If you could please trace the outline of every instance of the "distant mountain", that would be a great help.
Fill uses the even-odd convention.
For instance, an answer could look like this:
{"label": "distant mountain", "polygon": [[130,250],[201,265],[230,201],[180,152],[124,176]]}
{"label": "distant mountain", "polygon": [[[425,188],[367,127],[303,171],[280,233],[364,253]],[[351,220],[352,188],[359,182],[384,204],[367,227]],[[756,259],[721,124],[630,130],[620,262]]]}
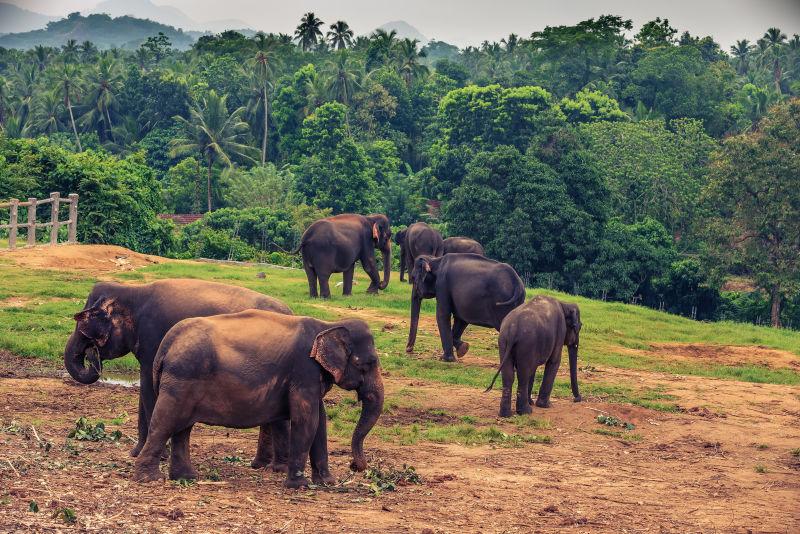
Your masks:
{"label": "distant mountain", "polygon": [[405,21],[392,21],[384,24],[378,28],[388,32],[394,29],[397,33],[397,37],[401,39],[407,38],[412,39],[416,39],[423,45],[427,43],[429,39],[425,36],[417,29]]}
{"label": "distant mountain", "polygon": [[72,13],[68,18],[48,23],[45,29],[0,36],[0,47],[10,48],[29,49],[39,45],[58,47],[63,46],[70,38],[80,42],[87,40],[92,41],[98,48],[105,49],[115,47],[129,49],[136,48],[149,37],[162,32],[170,39],[173,47],[180,49],[188,49],[194,40],[181,30],[159,23],[127,16],[113,18],[105,14],[93,14],[86,17]]}
{"label": "distant mountain", "polygon": [[127,15],[137,18],[150,20],[185,30],[194,29],[199,29],[197,23],[181,10],[170,6],[159,6],[154,4],[149,0],[104,0],[87,13],[94,14],[104,13],[114,17],[119,17]]}
{"label": "distant mountain", "polygon": [[36,29],[44,28],[47,23],[57,18],[44,15],[27,10],[11,4],[0,2],[0,34],[16,32],[25,32]]}

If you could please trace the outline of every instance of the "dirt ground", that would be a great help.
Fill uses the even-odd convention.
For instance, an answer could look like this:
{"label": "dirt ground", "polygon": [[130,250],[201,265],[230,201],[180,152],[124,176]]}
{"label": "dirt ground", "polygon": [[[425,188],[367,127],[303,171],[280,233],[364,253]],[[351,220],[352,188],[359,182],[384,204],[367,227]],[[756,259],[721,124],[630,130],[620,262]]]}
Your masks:
{"label": "dirt ground", "polygon": [[[551,427],[535,431],[552,437],[551,444],[525,444],[519,447],[454,445],[424,442],[403,446],[370,436],[365,445],[371,465],[387,469],[413,465],[423,481],[374,495],[362,475],[350,475],[348,441],[330,438],[332,472],[341,479],[338,487],[291,491],[282,488],[282,475],[250,469],[248,463],[256,444],[257,433],[196,425],[192,438],[192,456],[204,480],[188,487],[169,482],[142,485],[131,482],[130,436],[135,436],[137,389],[101,384],[82,386],[61,377],[61,370],[4,353],[0,359],[0,532],[110,531],[139,532],[538,532],[799,532],[800,524],[800,460],[789,452],[800,445],[800,392],[797,388],[612,369],[597,369],[579,378],[656,387],[677,397],[682,413],[666,413],[589,398],[579,404],[557,398],[550,410],[535,409],[534,416],[548,420]],[[388,396],[408,400],[408,407],[391,409],[378,424],[385,426],[423,422],[450,423],[465,415],[494,421],[500,393],[481,394],[478,390],[385,376]],[[81,415],[108,420],[121,416],[123,437],[119,442],[72,441],[66,448],[66,436]],[[638,441],[596,434],[599,411],[635,424]],[[333,405],[349,395],[334,389],[328,401]],[[65,523],[64,508],[75,510],[75,524]],[[514,423],[497,421],[498,427],[513,433]],[[40,512],[28,511],[34,500]]]}
{"label": "dirt ground", "polygon": [[38,269],[60,269],[89,272],[95,275],[101,275],[105,273],[133,270],[138,267],[170,261],[161,257],[137,253],[122,247],[111,245],[60,245],[46,247],[20,248],[14,251],[6,250],[0,251],[0,260],[7,259],[18,265]]}

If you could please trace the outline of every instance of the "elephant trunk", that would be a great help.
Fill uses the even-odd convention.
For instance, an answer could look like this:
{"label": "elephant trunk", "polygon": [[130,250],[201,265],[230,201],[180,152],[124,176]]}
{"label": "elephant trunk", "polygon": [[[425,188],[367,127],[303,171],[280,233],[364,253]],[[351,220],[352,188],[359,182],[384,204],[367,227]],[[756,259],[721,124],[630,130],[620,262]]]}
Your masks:
{"label": "elephant trunk", "polygon": [[389,283],[392,263],[391,248],[391,243],[387,241],[385,249],[383,251],[383,281],[379,285],[379,290],[385,290]]}
{"label": "elephant trunk", "polygon": [[406,352],[412,352],[414,347],[417,333],[420,311],[422,299],[415,291],[412,296],[411,309],[411,321],[407,343]]}
{"label": "elephant trunk", "polygon": [[577,376],[578,343],[568,346],[568,350],[570,374],[571,387],[574,399],[574,402],[581,402],[581,396],[579,390]]}
{"label": "elephant trunk", "polygon": [[384,394],[384,390],[382,380],[380,376],[380,369],[376,366],[375,376],[366,384],[358,389],[358,396],[362,403],[362,411],[358,422],[353,432],[351,446],[353,459],[351,465],[351,469],[358,471],[366,470],[367,464],[363,449],[363,443],[366,436],[375,425],[383,410]]}
{"label": "elephant trunk", "polygon": [[[68,341],[64,351],[64,364],[71,377],[82,384],[90,384],[95,382],[99,379],[102,366],[100,358],[95,349],[88,344],[79,333],[74,332]],[[87,351],[89,354],[89,368],[85,364]]]}

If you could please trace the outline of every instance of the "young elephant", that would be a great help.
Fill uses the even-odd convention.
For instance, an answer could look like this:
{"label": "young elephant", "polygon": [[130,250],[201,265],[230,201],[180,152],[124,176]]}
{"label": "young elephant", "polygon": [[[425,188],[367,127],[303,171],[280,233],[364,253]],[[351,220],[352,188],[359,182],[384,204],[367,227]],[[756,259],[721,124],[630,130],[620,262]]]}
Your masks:
{"label": "young elephant", "polygon": [[503,390],[499,415],[503,417],[511,416],[511,395],[514,378],[514,371],[516,367],[518,380],[516,410],[517,414],[531,414],[531,395],[537,367],[544,364],[545,369],[535,406],[546,408],[550,406],[549,399],[561,360],[562,346],[568,346],[571,386],[575,402],[581,401],[577,380],[577,356],[581,324],[579,307],[575,304],[565,303],[546,296],[537,296],[509,313],[503,321],[500,329],[499,344],[501,359],[500,367],[486,391],[491,390],[498,375],[502,372]]}
{"label": "young elephant", "polygon": [[404,281],[404,273],[407,268],[409,275],[409,283],[412,283],[410,276],[416,258],[423,255],[427,255],[438,257],[443,255],[443,240],[441,234],[434,228],[423,222],[417,222],[412,224],[406,229],[398,233],[396,237],[396,241],[400,246],[400,280]]}
{"label": "young elephant", "polygon": [[334,383],[347,390],[356,390],[362,405],[362,412],[352,436],[353,470],[366,469],[363,441],[382,413],[384,394],[378,359],[373,338],[366,323],[357,319],[330,323],[307,317],[291,316],[259,310],[249,310],[240,313],[184,320],[170,330],[159,348],[153,371],[157,398],[146,443],[135,463],[134,480],[142,481],[160,480],[159,455],[167,439],[172,438],[170,479],[197,478],[189,458],[189,437],[195,422],[243,429],[289,419],[289,439],[288,470],[285,486],[294,488],[309,485],[303,472],[310,451],[314,483],[334,483],[328,468],[326,417],[323,397]]}

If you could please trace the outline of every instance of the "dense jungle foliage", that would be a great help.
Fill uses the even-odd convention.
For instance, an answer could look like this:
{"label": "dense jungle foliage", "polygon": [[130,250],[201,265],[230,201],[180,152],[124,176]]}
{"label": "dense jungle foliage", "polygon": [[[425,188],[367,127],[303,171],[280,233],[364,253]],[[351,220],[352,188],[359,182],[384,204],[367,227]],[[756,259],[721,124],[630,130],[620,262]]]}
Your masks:
{"label": "dense jungle foliage", "polygon": [[[491,257],[511,263],[530,284],[605,299],[636,302],[701,319],[728,319],[800,326],[798,261],[800,238],[800,38],[771,27],[755,44],[742,39],[726,52],[710,37],[692,36],[657,18],[635,31],[630,20],[610,15],[461,49],[442,42],[418,43],[381,30],[357,38],[343,20],[326,25],[308,12],[293,35],[258,34],[250,38],[234,31],[200,37],[188,51],[179,51],[165,34],[154,35],[135,50],[101,49],[90,41],[28,50],[0,49],[0,198],[43,196],[52,191],[81,194],[80,241],[91,243],[114,243],[162,255],[285,261],[307,225],[318,217],[343,212],[385,212],[397,230],[419,219],[433,223],[446,235],[468,235],[481,241]],[[157,214],[209,212],[203,219],[179,229]]]}

